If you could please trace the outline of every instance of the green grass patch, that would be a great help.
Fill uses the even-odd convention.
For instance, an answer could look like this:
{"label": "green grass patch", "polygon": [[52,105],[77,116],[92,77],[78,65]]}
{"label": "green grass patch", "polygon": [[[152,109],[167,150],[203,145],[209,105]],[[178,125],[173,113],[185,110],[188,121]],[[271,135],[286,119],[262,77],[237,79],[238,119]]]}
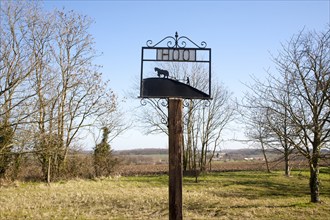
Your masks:
{"label": "green grass patch", "polygon": [[[96,180],[74,180],[47,185],[42,183],[18,183],[16,187],[0,188],[0,219],[168,219],[168,175],[154,175],[152,176],[138,176],[100,179]],[[248,171],[204,174],[199,177],[199,182],[195,183],[194,177],[183,177],[183,214],[185,219],[325,219],[330,219],[330,181],[329,168],[322,168],[320,172],[321,186],[321,204],[313,204],[309,202],[309,189],[308,185],[309,177],[308,171],[293,171],[291,177],[285,177],[282,172],[265,173]]]}

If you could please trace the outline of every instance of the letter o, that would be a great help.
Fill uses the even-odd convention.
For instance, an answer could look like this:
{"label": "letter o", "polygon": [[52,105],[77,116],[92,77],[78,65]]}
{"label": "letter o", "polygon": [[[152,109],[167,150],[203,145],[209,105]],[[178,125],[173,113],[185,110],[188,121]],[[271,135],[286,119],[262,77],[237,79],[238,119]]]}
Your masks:
{"label": "letter o", "polygon": [[190,51],[186,49],[184,50],[183,51],[183,60],[185,61],[189,61],[190,59]]}
{"label": "letter o", "polygon": [[173,51],[173,60],[174,60],[178,61],[180,58],[180,54],[179,50],[175,49]]}

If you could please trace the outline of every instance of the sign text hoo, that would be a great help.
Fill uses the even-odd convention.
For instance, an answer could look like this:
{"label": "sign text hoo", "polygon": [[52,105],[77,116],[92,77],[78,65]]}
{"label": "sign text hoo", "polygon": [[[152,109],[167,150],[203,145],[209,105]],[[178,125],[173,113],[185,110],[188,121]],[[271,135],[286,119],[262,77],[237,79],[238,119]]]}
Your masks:
{"label": "sign text hoo", "polygon": [[164,48],[160,48],[162,49],[157,49],[156,60],[159,61],[196,61],[196,49],[178,49]]}

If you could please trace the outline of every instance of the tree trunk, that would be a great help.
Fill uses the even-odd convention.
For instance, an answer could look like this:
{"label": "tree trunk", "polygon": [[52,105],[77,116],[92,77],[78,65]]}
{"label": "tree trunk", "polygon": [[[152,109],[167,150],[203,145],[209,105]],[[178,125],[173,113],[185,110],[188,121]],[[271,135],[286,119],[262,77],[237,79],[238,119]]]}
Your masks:
{"label": "tree trunk", "polygon": [[317,155],[313,155],[312,160],[310,163],[310,178],[309,182],[311,195],[311,201],[312,203],[316,203],[320,202],[319,193],[319,170],[318,161],[318,157]]}
{"label": "tree trunk", "polygon": [[290,175],[290,170],[289,157],[289,153],[287,148],[286,148],[284,153],[285,167],[285,176],[289,177]]}
{"label": "tree trunk", "polygon": [[187,170],[188,158],[188,153],[187,146],[185,146],[184,142],[182,146],[183,147],[182,152],[183,150],[183,171],[186,171]]}
{"label": "tree trunk", "polygon": [[319,193],[319,180],[318,176],[319,170],[320,169],[316,168],[311,167],[310,170],[310,184],[311,198],[311,202],[316,203],[320,202]]}
{"label": "tree trunk", "polygon": [[13,171],[12,178],[13,181],[17,179],[19,174],[20,169],[22,160],[22,156],[21,152],[18,152],[14,154],[14,167]]}
{"label": "tree trunk", "polygon": [[47,175],[47,179],[46,180],[48,184],[50,183],[51,179],[51,158],[50,156],[48,162]]}
{"label": "tree trunk", "polygon": [[268,160],[266,154],[264,144],[265,143],[261,142],[262,151],[265,161],[268,174],[269,173],[271,173],[269,166]]}

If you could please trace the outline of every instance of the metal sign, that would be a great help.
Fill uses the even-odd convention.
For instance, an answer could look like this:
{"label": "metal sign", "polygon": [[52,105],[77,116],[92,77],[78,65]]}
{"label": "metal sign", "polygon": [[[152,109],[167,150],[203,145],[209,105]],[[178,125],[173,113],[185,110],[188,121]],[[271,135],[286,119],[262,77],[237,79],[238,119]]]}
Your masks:
{"label": "metal sign", "polygon": [[[146,47],[142,47],[141,56],[141,68],[140,91],[140,98],[173,98],[196,99],[211,99],[211,49],[206,47],[208,45],[203,41],[198,45],[187,37],[183,36],[179,37],[178,33],[176,32],[174,37],[168,36],[163,39],[154,45],[151,40],[147,40]],[[179,80],[172,76],[168,70],[162,69],[156,66],[158,62],[175,62],[198,63],[202,63],[207,66],[208,74],[208,85],[206,86],[207,90],[203,91],[200,90],[191,86],[189,77]],[[154,69],[155,75],[159,77],[144,77],[146,64],[154,64],[155,66],[148,69]]]}
{"label": "metal sign", "polygon": [[[187,37],[179,37],[176,32],[175,37],[168,36],[154,45],[151,40],[147,41],[147,47],[142,47],[141,64],[140,98],[167,98],[168,102],[168,116],[167,120],[168,124],[169,148],[169,220],[182,220],[182,162],[183,140],[183,123],[182,119],[183,115],[183,99],[211,99],[211,49],[206,47],[206,43],[203,41],[200,46],[196,44]],[[184,62],[203,63],[208,66],[208,94],[204,91],[199,90],[191,85],[189,77],[186,74],[184,79],[179,80],[172,76],[171,71],[158,67],[159,62]],[[144,78],[144,67],[145,63],[157,66],[151,67],[149,66],[149,70],[155,75],[152,77]],[[161,43],[166,43],[167,47],[160,47]],[[193,45],[187,48],[187,44]]]}

